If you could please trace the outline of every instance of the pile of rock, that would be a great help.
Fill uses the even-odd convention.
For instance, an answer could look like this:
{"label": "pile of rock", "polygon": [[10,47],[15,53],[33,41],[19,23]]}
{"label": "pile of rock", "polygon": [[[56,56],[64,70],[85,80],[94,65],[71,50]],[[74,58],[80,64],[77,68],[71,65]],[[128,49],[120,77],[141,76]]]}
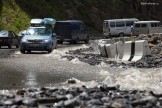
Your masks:
{"label": "pile of rock", "polygon": [[46,87],[40,88],[32,88],[24,90],[19,90],[14,94],[6,93],[0,94],[0,107],[11,108],[29,108],[27,107],[34,108],[38,107],[41,108],[142,108],[156,108],[154,107],[158,108],[162,107],[162,94],[155,94],[154,92],[150,91],[130,90],[120,90],[118,85],[116,86],[109,86],[105,84],[101,83],[102,84],[97,84],[96,86],[89,88],[85,86],[77,87],[72,87],[67,89],[57,88],[44,88]]}
{"label": "pile of rock", "polygon": [[[92,47],[87,48],[83,48],[75,50],[70,50],[70,51],[65,54],[67,54],[66,56],[62,56],[62,58],[66,58],[70,61],[75,58],[77,58],[81,61],[87,63],[91,65],[98,65],[102,63],[103,62],[112,67],[122,67],[124,68],[129,67],[146,68],[158,68],[162,67],[162,55],[161,51],[162,47],[161,43],[155,44],[157,45],[152,46],[152,44],[149,40],[150,39],[148,39],[151,51],[152,55],[151,56],[147,56],[142,59],[137,61],[138,62],[124,62],[120,60],[115,60],[108,58],[102,57],[100,54],[96,53],[95,52]],[[147,37],[146,38],[147,40]]]}

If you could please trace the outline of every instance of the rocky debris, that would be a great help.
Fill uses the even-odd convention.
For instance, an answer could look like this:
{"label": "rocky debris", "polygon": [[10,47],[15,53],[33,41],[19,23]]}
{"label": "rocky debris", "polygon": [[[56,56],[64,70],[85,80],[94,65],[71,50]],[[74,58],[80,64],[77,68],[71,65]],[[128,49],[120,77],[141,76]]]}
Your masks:
{"label": "rocky debris", "polygon": [[76,58],[77,58],[82,62],[89,63],[87,64],[94,65],[100,65],[102,62],[111,67],[120,67],[125,68],[129,67],[146,68],[158,68],[162,67],[162,41],[161,43],[162,38],[161,34],[157,35],[158,34],[150,35],[145,35],[141,34],[138,38],[136,37],[137,40],[146,40],[148,41],[148,45],[150,49],[151,53],[151,55],[147,56],[136,62],[130,62],[126,63],[119,60],[115,60],[108,58],[103,57],[99,54],[94,51],[92,47],[86,48],[82,48],[75,50],[71,50],[68,52],[66,52],[67,55],[62,56],[62,58],[66,58],[70,61]]}
{"label": "rocky debris", "polygon": [[100,83],[95,86],[91,87],[82,86],[80,87],[72,87],[64,89],[62,88],[49,88],[45,87],[41,88],[32,88],[24,90],[19,90],[15,91],[18,93],[14,94],[10,94],[10,97],[8,93],[5,96],[5,93],[1,94],[0,95],[0,107],[11,108],[34,108],[38,107],[47,108],[95,108],[139,108],[150,108],[154,107],[158,108],[162,107],[162,101],[161,103],[162,95],[162,94],[156,94],[152,91],[131,90],[121,90],[119,86],[117,85],[112,85],[110,86],[103,83]]}

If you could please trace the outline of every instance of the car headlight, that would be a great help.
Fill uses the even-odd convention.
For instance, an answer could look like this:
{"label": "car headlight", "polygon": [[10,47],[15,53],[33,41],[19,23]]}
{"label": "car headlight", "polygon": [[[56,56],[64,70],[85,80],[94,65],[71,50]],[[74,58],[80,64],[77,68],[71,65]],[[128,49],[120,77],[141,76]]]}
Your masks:
{"label": "car headlight", "polygon": [[49,42],[49,40],[44,40],[45,42]]}
{"label": "car headlight", "polygon": [[20,41],[24,42],[27,42],[27,39],[23,39]]}

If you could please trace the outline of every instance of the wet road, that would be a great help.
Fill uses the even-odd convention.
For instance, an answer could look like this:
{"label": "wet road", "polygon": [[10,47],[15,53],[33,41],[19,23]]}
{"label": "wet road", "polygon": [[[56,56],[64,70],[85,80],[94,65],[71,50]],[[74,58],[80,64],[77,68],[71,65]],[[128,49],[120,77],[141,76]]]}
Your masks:
{"label": "wet road", "polygon": [[61,58],[61,54],[62,55],[69,50],[80,48],[83,48],[89,46],[84,44],[72,45],[65,44],[63,45],[59,45],[57,49],[52,52],[51,54],[47,54],[46,52],[34,52],[30,54],[21,54],[18,49],[12,48],[14,49],[8,49],[4,48],[0,49],[0,89],[19,89],[33,87],[39,87],[46,86],[50,87],[57,86],[71,86],[66,83],[67,80],[71,78],[75,78],[77,81],[77,85],[92,85],[92,86],[99,82],[103,82],[107,84],[118,84],[120,85],[122,89],[132,89],[151,90],[159,92],[159,91],[162,92],[161,90],[162,86],[162,70],[161,68],[155,69],[140,69],[134,68],[128,69],[118,68],[114,68],[106,66],[103,64],[96,66],[92,66],[85,63],[83,63],[76,59],[69,61],[62,59]]}
{"label": "wet road", "polygon": [[71,78],[75,78],[81,81],[82,82],[95,81],[99,82],[104,80],[103,76],[98,73],[101,71],[101,68],[95,66],[91,66],[87,64],[83,63],[79,63],[79,61],[70,62],[65,60],[61,60],[61,55],[65,52],[69,50],[87,46],[83,44],[73,45],[64,44],[66,45],[60,45],[59,44],[58,49],[54,50],[51,54],[47,54],[46,52],[34,52],[30,54],[21,54],[18,49],[12,48],[14,49],[10,49],[4,48],[0,49],[1,58],[0,59],[0,89],[17,89],[30,87],[51,86],[59,84],[66,83],[67,80]]}

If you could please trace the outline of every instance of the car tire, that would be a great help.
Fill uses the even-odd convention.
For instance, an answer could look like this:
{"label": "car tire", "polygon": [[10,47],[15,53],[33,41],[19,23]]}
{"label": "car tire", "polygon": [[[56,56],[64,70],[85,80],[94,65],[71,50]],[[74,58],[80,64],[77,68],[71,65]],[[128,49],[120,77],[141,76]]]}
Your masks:
{"label": "car tire", "polygon": [[12,47],[11,43],[10,45],[9,43],[8,48],[11,49]]}
{"label": "car tire", "polygon": [[19,45],[17,43],[16,48],[19,48]]}
{"label": "car tire", "polygon": [[89,42],[89,37],[87,37],[87,39],[85,41],[86,44],[90,43]]}
{"label": "car tire", "polygon": [[25,50],[24,49],[20,49],[20,52],[23,54],[25,54]]}
{"label": "car tire", "polygon": [[63,44],[63,41],[61,40],[56,43],[60,44]]}
{"label": "car tire", "polygon": [[27,53],[31,53],[31,50],[27,50]]}
{"label": "car tire", "polygon": [[119,33],[118,37],[119,36],[120,37],[124,37],[124,33]]}
{"label": "car tire", "polygon": [[48,48],[48,53],[51,53],[52,52],[52,48],[50,48],[49,50]]}
{"label": "car tire", "polygon": [[74,44],[78,44],[79,42],[79,38],[77,38],[74,42]]}

